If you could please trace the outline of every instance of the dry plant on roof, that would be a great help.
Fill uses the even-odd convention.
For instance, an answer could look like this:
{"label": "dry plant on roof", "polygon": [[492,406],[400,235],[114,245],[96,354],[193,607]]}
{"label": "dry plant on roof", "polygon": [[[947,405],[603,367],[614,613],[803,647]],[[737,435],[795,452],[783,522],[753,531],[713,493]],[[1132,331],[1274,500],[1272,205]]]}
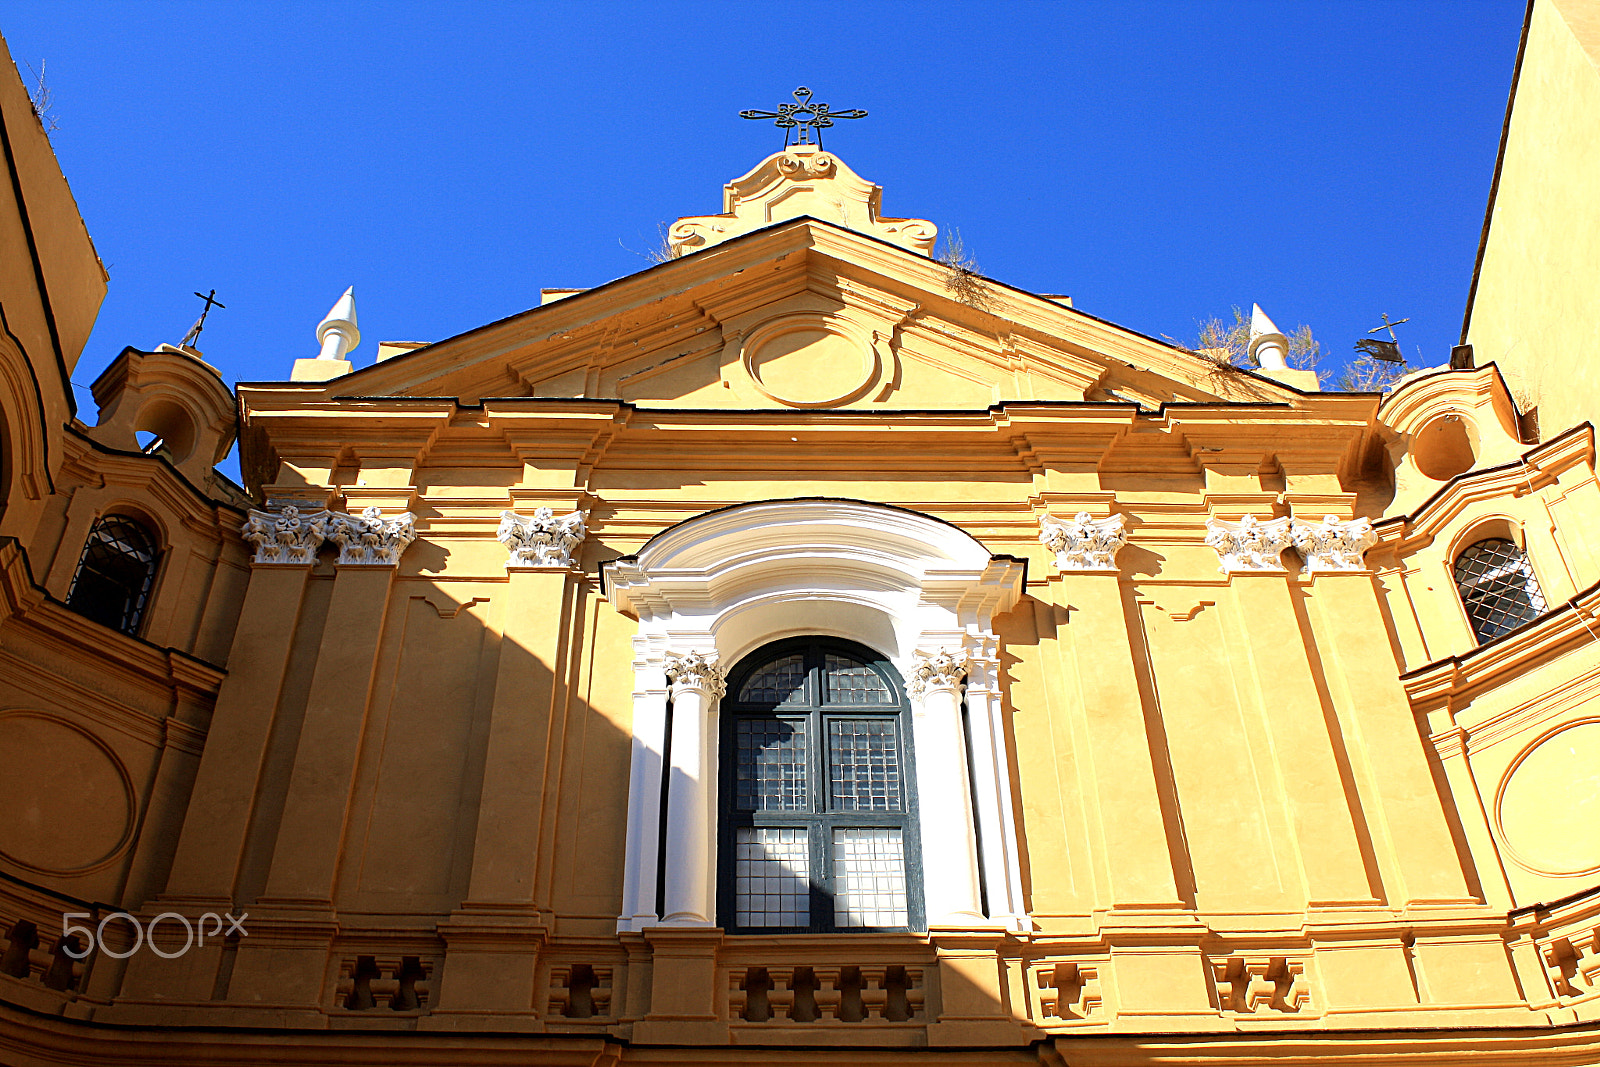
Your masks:
{"label": "dry plant on roof", "polygon": [[944,284],[956,301],[979,310],[989,310],[990,302],[987,286],[980,274],[978,265],[966,251],[959,231],[953,228],[946,234],[944,249],[934,258],[945,267]]}

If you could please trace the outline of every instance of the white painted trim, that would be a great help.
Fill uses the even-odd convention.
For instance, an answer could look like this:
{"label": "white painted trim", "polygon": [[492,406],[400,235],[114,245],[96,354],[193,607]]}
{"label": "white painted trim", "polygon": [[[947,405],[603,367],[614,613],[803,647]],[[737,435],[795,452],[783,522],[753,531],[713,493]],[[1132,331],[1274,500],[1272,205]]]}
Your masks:
{"label": "white painted trim", "polygon": [[[850,500],[796,500],[748,504],[703,515],[658,534],[634,557],[605,565],[606,589],[614,606],[639,618],[635,663],[635,712],[621,932],[656,925],[701,925],[714,920],[715,856],[717,737],[714,702],[695,710],[695,744],[682,751],[674,712],[673,768],[663,767],[668,655],[715,652],[721,663],[731,664],[757,647],[788,636],[815,635],[849,639],[882,653],[908,681],[913,676],[913,651],[947,648],[972,655],[979,666],[968,696],[976,780],[966,816],[984,841],[983,872],[992,918],[1025,930],[1010,764],[1004,739],[993,616],[1011,609],[1021,595],[1024,565],[1016,560],[995,557],[966,532],[918,513]],[[674,770],[692,774],[700,784],[689,801],[667,812],[668,842],[710,834],[707,863],[696,849],[656,856],[662,774]],[[959,729],[928,736],[916,728],[917,763],[966,765],[966,752],[940,751],[936,746],[962,743]],[[679,907],[671,922],[653,914],[657,862],[665,862],[678,901],[711,901]],[[967,873],[974,885],[980,876],[974,848],[968,846]],[[675,824],[690,815],[705,822],[693,828]],[[695,872],[671,869],[677,855]]]}

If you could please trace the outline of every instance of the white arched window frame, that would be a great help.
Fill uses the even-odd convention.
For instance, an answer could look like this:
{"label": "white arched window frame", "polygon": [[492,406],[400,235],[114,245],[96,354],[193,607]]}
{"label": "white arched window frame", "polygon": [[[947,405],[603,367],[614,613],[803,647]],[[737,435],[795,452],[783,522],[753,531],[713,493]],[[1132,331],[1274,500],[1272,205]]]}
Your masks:
{"label": "white arched window frame", "polygon": [[[922,809],[922,861],[929,927],[995,925],[1026,930],[1010,767],[1003,718],[994,616],[1010,610],[1021,594],[1026,565],[1019,559],[995,555],[955,526],[912,511],[854,501],[796,500],[744,504],[700,516],[658,534],[635,556],[605,565],[606,593],[615,607],[636,617],[634,711],[621,932],[668,926],[715,926],[719,671],[702,669],[707,661],[729,666],[761,645],[789,636],[822,635],[853,641],[882,653],[906,679],[913,679],[925,657],[945,653],[965,661],[964,684],[949,685],[947,670],[926,686],[912,685],[916,775],[922,797],[947,797],[947,809]],[[970,790],[950,790],[950,773],[964,777],[971,766]],[[664,889],[661,913],[656,910],[658,876]],[[964,690],[966,726],[959,711]]]}

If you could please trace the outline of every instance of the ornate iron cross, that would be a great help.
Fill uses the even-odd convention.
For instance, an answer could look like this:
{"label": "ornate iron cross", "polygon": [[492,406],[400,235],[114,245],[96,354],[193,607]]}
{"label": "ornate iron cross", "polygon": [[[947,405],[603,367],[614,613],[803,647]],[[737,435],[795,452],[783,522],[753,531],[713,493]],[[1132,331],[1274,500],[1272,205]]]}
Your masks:
{"label": "ornate iron cross", "polygon": [[822,148],[821,130],[833,126],[833,119],[857,119],[867,117],[867,111],[859,109],[831,111],[828,104],[811,102],[812,91],[804,85],[794,90],[795,103],[782,103],[776,111],[745,109],[738,114],[744,119],[773,119],[775,125],[785,130],[785,148],[789,147],[792,139],[795,145],[811,144],[814,135],[816,147]]}
{"label": "ornate iron cross", "polygon": [[195,297],[200,297],[205,301],[205,305],[199,318],[191,327],[180,343],[180,347],[188,347],[197,342],[199,336],[202,331],[209,312],[213,306],[226,309],[225,305],[215,299],[215,291],[214,287],[208,294],[194,293]]}

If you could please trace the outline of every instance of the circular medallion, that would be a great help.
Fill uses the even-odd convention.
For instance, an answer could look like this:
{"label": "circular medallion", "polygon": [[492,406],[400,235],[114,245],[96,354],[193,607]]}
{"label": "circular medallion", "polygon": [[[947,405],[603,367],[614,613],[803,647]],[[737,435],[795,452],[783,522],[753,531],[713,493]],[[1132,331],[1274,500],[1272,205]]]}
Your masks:
{"label": "circular medallion", "polygon": [[746,371],[758,389],[772,399],[791,407],[835,407],[857,398],[874,383],[878,375],[878,359],[871,345],[813,320],[759,331],[746,343],[743,360]]}
{"label": "circular medallion", "polygon": [[1532,872],[1557,876],[1589,874],[1600,870],[1600,779],[1594,769],[1600,762],[1600,721],[1588,720],[1561,726],[1534,743],[1517,758],[1501,783],[1496,802],[1496,822],[1511,859]]}
{"label": "circular medallion", "polygon": [[0,753],[6,753],[5,788],[0,791],[0,856],[30,870],[51,874],[80,874],[107,863],[125,848],[134,828],[135,798],[130,778],[121,762],[100,740],[56,715],[32,711],[0,712]]}

